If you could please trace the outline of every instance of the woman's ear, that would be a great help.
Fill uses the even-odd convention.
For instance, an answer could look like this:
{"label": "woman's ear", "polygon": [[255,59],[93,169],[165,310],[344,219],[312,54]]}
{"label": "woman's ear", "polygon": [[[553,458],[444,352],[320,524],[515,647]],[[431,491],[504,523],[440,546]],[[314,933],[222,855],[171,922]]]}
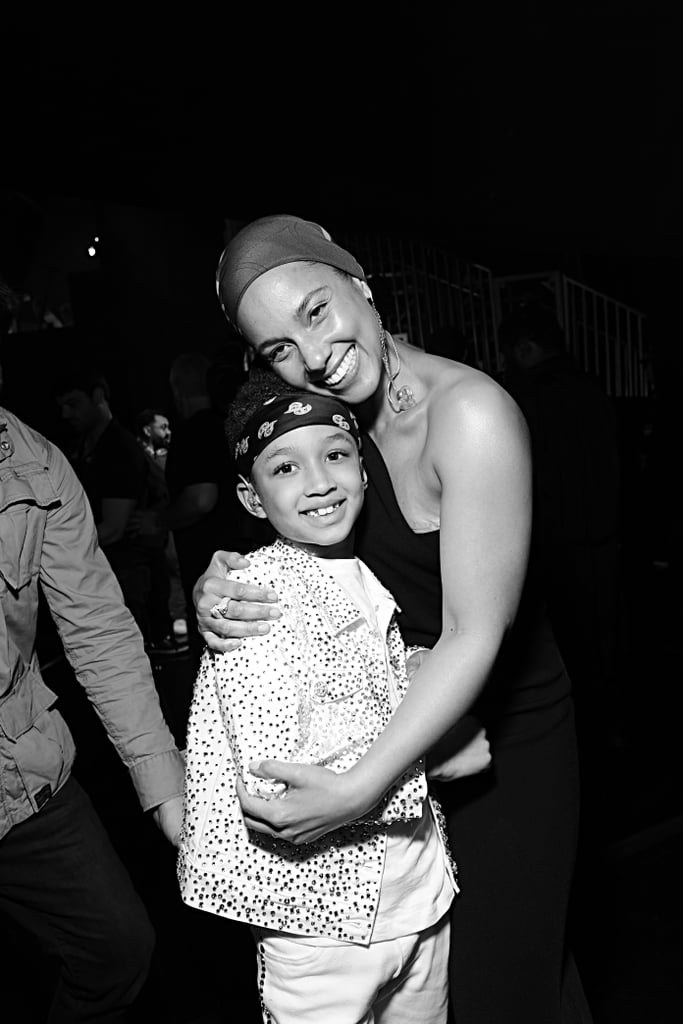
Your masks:
{"label": "woman's ear", "polygon": [[374,305],[374,303],[371,289],[370,288],[366,281],[357,278],[353,278],[354,281],[360,289],[362,293],[369,303]]}
{"label": "woman's ear", "polygon": [[256,492],[251,483],[241,476],[240,477],[236,487],[238,498],[247,511],[254,516],[261,519],[267,518],[260,500]]}
{"label": "woman's ear", "polygon": [[361,455],[360,459],[361,477],[363,488],[364,490],[367,489],[368,483],[368,479],[367,474],[362,457]]}

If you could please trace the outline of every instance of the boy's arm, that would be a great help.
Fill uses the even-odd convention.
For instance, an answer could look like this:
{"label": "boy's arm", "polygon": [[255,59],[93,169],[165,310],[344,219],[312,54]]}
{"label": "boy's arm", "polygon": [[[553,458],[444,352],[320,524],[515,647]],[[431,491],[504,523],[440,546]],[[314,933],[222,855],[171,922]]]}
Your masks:
{"label": "boy's arm", "polygon": [[296,684],[292,678],[292,658],[288,656],[291,634],[287,619],[283,618],[274,623],[269,633],[251,639],[249,644],[229,653],[211,653],[216,689],[223,725],[229,740],[239,778],[252,795],[268,798],[280,795],[286,788],[283,784],[255,776],[249,769],[250,763],[267,758],[289,760],[298,736],[298,697]]}

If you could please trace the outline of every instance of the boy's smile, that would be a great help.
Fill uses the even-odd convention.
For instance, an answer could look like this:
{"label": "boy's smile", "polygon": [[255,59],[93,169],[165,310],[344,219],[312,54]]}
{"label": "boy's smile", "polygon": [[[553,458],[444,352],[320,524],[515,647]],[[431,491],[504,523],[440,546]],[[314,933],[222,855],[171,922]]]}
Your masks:
{"label": "boy's smile", "polygon": [[331,515],[337,508],[341,507],[342,502],[340,501],[323,508],[313,508],[304,513],[309,516],[317,517]]}
{"label": "boy's smile", "polygon": [[255,460],[251,475],[251,492],[245,483],[238,488],[240,498],[250,512],[258,517],[267,518],[280,535],[317,555],[328,557],[351,557],[353,553],[353,528],[363,503],[364,478],[356,441],[344,430],[322,423],[294,429],[275,439]]}

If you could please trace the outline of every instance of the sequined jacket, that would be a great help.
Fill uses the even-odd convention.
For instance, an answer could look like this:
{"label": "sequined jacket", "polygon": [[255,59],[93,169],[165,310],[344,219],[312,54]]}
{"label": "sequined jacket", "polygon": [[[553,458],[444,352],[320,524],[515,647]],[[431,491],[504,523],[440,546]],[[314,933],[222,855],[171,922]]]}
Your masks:
{"label": "sequined jacket", "polygon": [[[342,588],[309,554],[280,540],[249,555],[250,567],[232,575],[278,592],[283,613],[266,635],[251,638],[235,652],[221,654],[206,652],[197,678],[188,729],[185,814],[178,868],[182,898],[192,906],[247,923],[297,934],[329,937],[366,944],[370,941],[378,904],[388,830],[393,822],[422,816],[428,790],[422,761],[410,768],[368,818],[337,830],[313,843],[298,847],[245,828],[233,785],[238,774],[252,792],[273,796],[273,784],[259,781],[247,770],[250,761],[265,758],[304,762],[344,771],[357,761],[384,728],[407,686],[405,649],[395,620],[395,601],[373,576],[378,593],[377,620],[383,633],[372,628]],[[361,562],[362,573],[373,575]]]}
{"label": "sequined jacket", "polygon": [[4,409],[0,409],[0,837],[40,809],[68,779],[75,754],[73,738],[57,707],[57,695],[44,683],[36,652],[39,584],[62,639],[65,653],[130,774],[145,810],[182,793],[184,764],[162,715],[150,668],[138,629],[124,604],[116,578],[98,546],[95,525],[84,490],[60,450]]}

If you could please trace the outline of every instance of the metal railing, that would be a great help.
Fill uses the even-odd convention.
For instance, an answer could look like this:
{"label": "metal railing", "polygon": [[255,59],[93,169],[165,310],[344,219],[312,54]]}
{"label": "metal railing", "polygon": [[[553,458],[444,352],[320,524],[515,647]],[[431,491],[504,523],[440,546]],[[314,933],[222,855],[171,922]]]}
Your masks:
{"label": "metal railing", "polygon": [[647,397],[653,390],[652,364],[645,336],[645,314],[568,277],[559,271],[554,272],[499,276],[493,278],[498,321],[527,298],[540,299],[547,305],[552,304],[567,341],[568,348],[582,368],[600,379],[607,393],[614,397]]}
{"label": "metal railing", "polygon": [[445,328],[455,329],[467,345],[471,362],[488,372],[496,372],[500,367],[496,328],[496,313],[492,274],[486,267],[457,258],[445,250],[410,239],[385,235],[336,232],[335,241],[349,249],[359,261],[367,276],[385,325],[392,334],[405,335],[411,344],[427,349],[432,332]]}
{"label": "metal railing", "polygon": [[[494,276],[488,268],[459,258],[448,251],[417,240],[394,235],[333,230],[333,239],[354,254],[366,273],[385,326],[393,334],[403,335],[411,344],[428,349],[432,333],[448,327],[467,350],[467,362],[496,377],[504,368],[496,330],[502,317],[528,297],[541,298],[546,305],[551,304],[566,337],[568,348],[585,371],[597,375],[608,394],[617,397],[646,397],[653,391],[652,364],[645,336],[645,314],[558,272]],[[229,238],[242,224],[227,221]],[[463,358],[456,349],[451,353],[442,349],[442,354]]]}

